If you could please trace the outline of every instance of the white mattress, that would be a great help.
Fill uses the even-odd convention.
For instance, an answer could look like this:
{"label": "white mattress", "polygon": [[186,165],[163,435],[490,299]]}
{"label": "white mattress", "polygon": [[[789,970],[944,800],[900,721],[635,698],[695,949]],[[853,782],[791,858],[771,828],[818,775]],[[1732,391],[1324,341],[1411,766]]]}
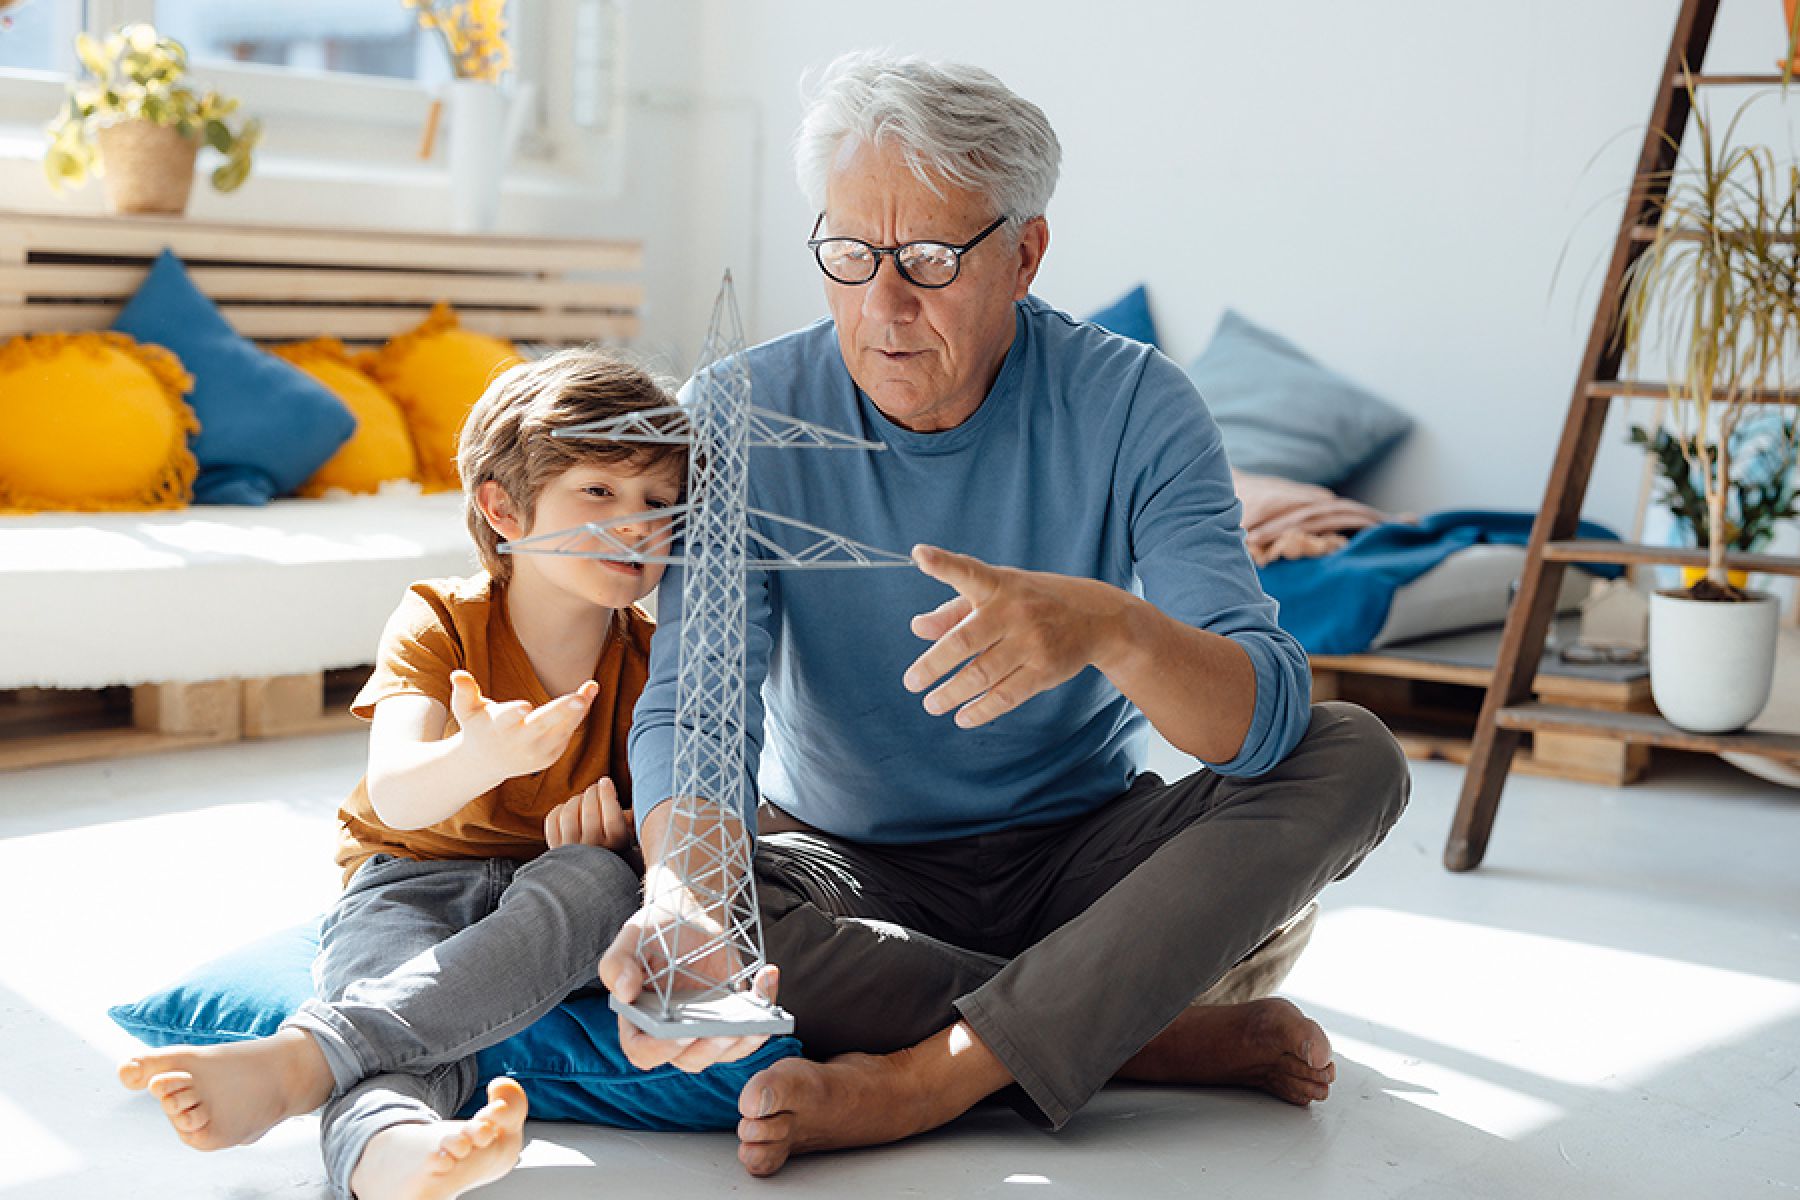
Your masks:
{"label": "white mattress", "polygon": [[[1371,650],[1399,643],[1504,622],[1512,585],[1523,569],[1526,549],[1521,545],[1483,544],[1472,545],[1450,555],[1439,565],[1396,591],[1386,622],[1371,644]],[[1557,609],[1558,613],[1578,609],[1594,577],[1578,568],[1565,571]]]}
{"label": "white mattress", "polygon": [[403,494],[280,501],[261,507],[202,506],[162,513],[50,514],[0,518],[0,689],[37,686],[70,688],[301,673],[371,662],[383,624],[410,583],[421,578],[468,573],[476,564],[457,493],[423,496]]}

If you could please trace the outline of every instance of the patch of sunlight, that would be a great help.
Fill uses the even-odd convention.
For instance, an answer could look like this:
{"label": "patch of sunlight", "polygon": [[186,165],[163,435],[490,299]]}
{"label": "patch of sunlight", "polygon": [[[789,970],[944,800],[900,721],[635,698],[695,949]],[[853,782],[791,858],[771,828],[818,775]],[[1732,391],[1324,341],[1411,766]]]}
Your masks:
{"label": "patch of sunlight", "polygon": [[5,1154],[0,1154],[0,1190],[8,1190],[25,1184],[76,1173],[82,1168],[82,1160],[75,1147],[57,1137],[47,1128],[33,1119],[25,1109],[4,1093],[0,1093],[0,1128],[5,1130]]}
{"label": "patch of sunlight", "polygon": [[1744,1040],[1759,1029],[1800,1015],[1800,984],[1612,947],[1387,909],[1360,907],[1324,914],[1287,994],[1468,1056],[1465,1072],[1487,1062],[1561,1083],[1618,1090],[1647,1079],[1668,1065],[1723,1044]]}
{"label": "patch of sunlight", "polygon": [[521,1170],[535,1168],[596,1165],[595,1160],[585,1153],[534,1134],[530,1137],[520,1155],[519,1166]]}
{"label": "patch of sunlight", "polygon": [[117,571],[176,568],[182,564],[182,556],[172,551],[147,545],[130,535],[90,526],[11,530],[3,540],[8,571],[40,572],[91,571]]}
{"label": "patch of sunlight", "polygon": [[[1381,1089],[1393,1098],[1439,1114],[1467,1126],[1503,1139],[1517,1140],[1566,1116],[1565,1110],[1549,1101],[1447,1066],[1328,1030],[1342,1073],[1346,1059],[1388,1077],[1390,1085]],[[1339,1090],[1349,1077],[1339,1074]]]}
{"label": "patch of sunlight", "polygon": [[387,533],[348,529],[331,533],[293,530],[269,525],[240,526],[214,521],[193,520],[143,530],[145,539],[178,549],[186,557],[214,555],[232,559],[247,559],[289,564],[415,556],[426,548],[416,539]]}
{"label": "patch of sunlight", "polygon": [[1017,1173],[1004,1178],[1003,1182],[1007,1184],[1047,1185],[1052,1181],[1044,1175]]}
{"label": "patch of sunlight", "polygon": [[[336,879],[329,839],[318,822],[277,803],[220,806],[91,826],[80,831],[80,861],[90,877],[111,882],[106,887],[63,892],[52,919],[11,919],[0,923],[0,985],[109,1060],[129,1043],[104,1015],[107,1006],[135,999],[178,978],[200,964],[292,926],[330,904]],[[69,844],[65,831],[0,840],[0,873],[29,878],[33,856]],[[193,860],[196,847],[219,847],[201,878],[172,878],[159,864]],[[317,841],[316,854],[266,856],[252,852],[257,845],[290,843],[298,838]]]}

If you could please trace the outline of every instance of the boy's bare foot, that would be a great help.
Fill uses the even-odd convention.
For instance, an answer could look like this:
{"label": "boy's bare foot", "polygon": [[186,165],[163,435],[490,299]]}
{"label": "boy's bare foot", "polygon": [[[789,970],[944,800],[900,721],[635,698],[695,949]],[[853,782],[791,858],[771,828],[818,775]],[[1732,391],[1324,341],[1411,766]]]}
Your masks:
{"label": "boy's bare foot", "polygon": [[351,1191],[358,1200],[447,1200],[508,1174],[518,1161],[528,1107],[526,1094],[515,1080],[501,1076],[488,1084],[488,1103],[468,1120],[394,1125],[371,1137],[351,1177]]}
{"label": "boy's bare foot", "polygon": [[[955,1039],[945,1032],[910,1050],[883,1056],[847,1054],[821,1064],[790,1057],[753,1076],[740,1095],[739,1159],[752,1175],[773,1175],[795,1154],[893,1142],[940,1126],[1010,1079],[982,1044],[956,1049]],[[1325,1099],[1335,1075],[1329,1041],[1321,1027],[1287,1000],[1268,998],[1237,1005],[1189,1008],[1121,1069],[1118,1077],[1142,1081],[1257,1088],[1298,1106]]]}
{"label": "boy's bare foot", "polygon": [[282,1120],[316,1110],[330,1098],[334,1083],[328,1064],[311,1036],[300,1029],[284,1029],[264,1039],[216,1046],[177,1046],[142,1054],[120,1065],[118,1078],[129,1090],[148,1090],[158,1099],[172,1127],[183,1142],[204,1152],[253,1143]]}
{"label": "boy's bare foot", "polygon": [[1263,1090],[1287,1102],[1301,1106],[1326,1099],[1336,1075],[1329,1040],[1321,1027],[1286,999],[1271,997],[1234,1005],[1190,1007],[1118,1071],[1119,1078],[1146,1082],[1245,1087]]}

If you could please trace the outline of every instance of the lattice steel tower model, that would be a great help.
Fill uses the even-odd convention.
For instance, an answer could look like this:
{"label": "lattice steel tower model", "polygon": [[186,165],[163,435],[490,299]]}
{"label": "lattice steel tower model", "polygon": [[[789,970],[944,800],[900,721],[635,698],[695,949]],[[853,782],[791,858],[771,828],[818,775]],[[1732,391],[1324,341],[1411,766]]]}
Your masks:
{"label": "lattice steel tower model", "polygon": [[[612,1006],[658,1037],[789,1032],[792,1018],[744,989],[765,961],[755,896],[748,826],[721,819],[745,815],[745,572],[752,570],[800,570],[911,566],[909,558],[863,545],[812,525],[746,506],[750,448],[882,450],[884,446],[751,406],[744,340],[730,274],[725,274],[687,403],[559,431],[556,436],[619,442],[687,444],[691,449],[687,499],[671,508],[524,538],[502,545],[504,552],[553,554],[685,566],[673,760],[672,837],[662,862],[722,925],[680,916],[650,934],[638,951],[648,984],[635,1004]],[[785,546],[748,523],[752,515],[767,527],[804,534],[804,545]],[[619,531],[660,520],[663,527],[629,542]]]}

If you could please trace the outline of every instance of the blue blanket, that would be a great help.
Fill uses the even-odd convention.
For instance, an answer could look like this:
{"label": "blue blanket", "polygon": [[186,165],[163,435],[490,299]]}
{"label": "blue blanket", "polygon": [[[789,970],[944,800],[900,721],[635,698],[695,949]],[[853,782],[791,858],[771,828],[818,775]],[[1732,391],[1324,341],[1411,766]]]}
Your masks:
{"label": "blue blanket", "polygon": [[[1279,623],[1299,640],[1309,654],[1355,654],[1367,649],[1386,621],[1395,591],[1440,564],[1453,553],[1476,543],[1526,544],[1535,515],[1530,513],[1460,510],[1430,514],[1415,524],[1388,523],[1356,533],[1342,549],[1318,558],[1274,561],[1260,569],[1262,585],[1280,605]],[[1578,535],[1581,539],[1618,540],[1616,534],[1601,526],[1582,520]],[[1623,573],[1619,567],[1590,567],[1592,573],[1609,579]]]}

